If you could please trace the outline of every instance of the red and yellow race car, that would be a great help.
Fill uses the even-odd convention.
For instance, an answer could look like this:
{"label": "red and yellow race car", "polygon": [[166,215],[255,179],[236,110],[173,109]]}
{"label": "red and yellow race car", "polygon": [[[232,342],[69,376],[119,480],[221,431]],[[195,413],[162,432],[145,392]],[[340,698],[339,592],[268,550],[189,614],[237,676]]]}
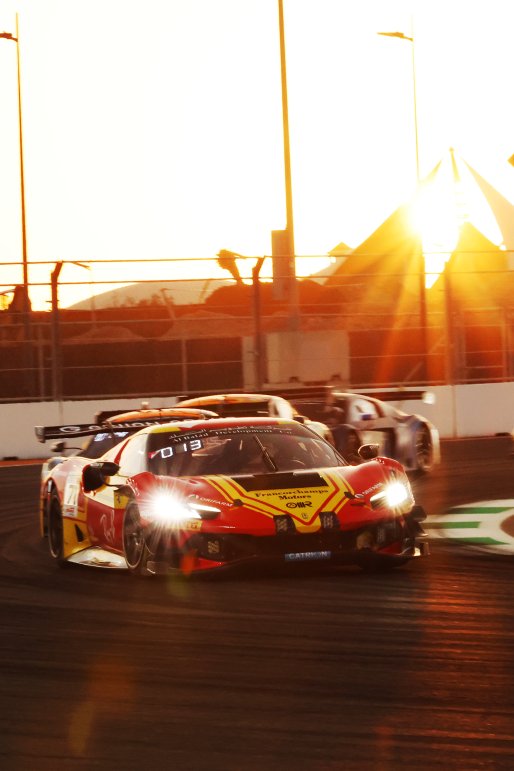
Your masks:
{"label": "red and yellow race car", "polygon": [[[40,514],[41,534],[48,539],[50,555],[61,565],[71,562],[107,567],[123,567],[138,575],[166,574],[172,571],[203,573],[260,561],[283,564],[311,563],[356,564],[368,570],[398,566],[429,552],[421,523],[426,514],[415,503],[404,467],[392,459],[376,457],[376,448],[370,445],[361,448],[363,462],[356,466],[348,465],[332,446],[312,430],[296,421],[277,418],[203,418],[149,425],[129,435],[96,460],[77,455],[63,460],[50,470],[41,487]],[[44,427],[35,429],[40,438],[46,436]],[[130,431],[129,420],[122,427]]]}

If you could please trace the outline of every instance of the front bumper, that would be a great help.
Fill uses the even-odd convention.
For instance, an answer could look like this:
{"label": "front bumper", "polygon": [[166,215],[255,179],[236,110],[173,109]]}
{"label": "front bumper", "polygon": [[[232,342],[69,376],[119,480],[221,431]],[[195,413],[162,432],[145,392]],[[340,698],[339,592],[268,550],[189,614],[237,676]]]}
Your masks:
{"label": "front bumper", "polygon": [[338,565],[355,564],[366,568],[375,562],[378,567],[400,565],[410,560],[429,554],[427,536],[420,524],[426,517],[424,510],[416,505],[408,515],[380,521],[355,530],[342,530],[336,520],[332,522],[332,527],[321,529],[314,533],[300,533],[293,528],[272,535],[257,536],[240,533],[201,532],[192,534],[180,547],[174,543],[161,543],[149,568],[152,572],[164,573],[171,569],[182,569],[184,556],[188,555],[189,572],[203,572],[257,562],[276,564],[297,564],[314,563]]}

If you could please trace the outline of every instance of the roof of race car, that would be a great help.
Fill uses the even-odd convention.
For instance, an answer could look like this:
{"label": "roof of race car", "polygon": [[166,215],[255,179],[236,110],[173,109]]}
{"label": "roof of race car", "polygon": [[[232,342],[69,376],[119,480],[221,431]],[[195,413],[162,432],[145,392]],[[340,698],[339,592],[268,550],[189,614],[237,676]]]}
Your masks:
{"label": "roof of race car", "polygon": [[204,410],[185,407],[175,407],[171,408],[152,408],[135,410],[123,413],[118,413],[108,419],[104,422],[116,424],[128,421],[137,420],[163,419],[168,418],[189,420],[192,419],[202,419],[218,417],[217,413],[208,410]]}
{"label": "roof of race car", "polygon": [[107,423],[117,423],[125,420],[160,419],[168,417],[170,418],[185,419],[205,416],[206,417],[215,417],[217,413],[207,410],[187,406],[183,407],[162,407],[150,408],[146,406],[125,412],[117,410],[100,411],[94,415],[94,424],[103,425]]}
{"label": "roof of race car", "polygon": [[234,403],[261,403],[276,400],[285,401],[282,397],[275,395],[248,393],[229,393],[227,394],[206,395],[183,400],[180,400],[177,404],[178,407],[188,406],[208,404],[225,403],[229,404]]}

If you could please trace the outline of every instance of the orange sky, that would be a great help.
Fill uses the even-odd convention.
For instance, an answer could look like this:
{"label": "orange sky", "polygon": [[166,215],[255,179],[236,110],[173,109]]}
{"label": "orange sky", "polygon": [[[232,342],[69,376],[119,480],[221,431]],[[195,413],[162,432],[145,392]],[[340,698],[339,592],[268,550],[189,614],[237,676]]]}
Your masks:
{"label": "orange sky", "polygon": [[[248,255],[270,254],[270,231],[285,227],[285,212],[277,0],[17,0],[4,0],[0,9],[0,30],[14,31],[16,9],[20,19],[28,252],[30,263],[51,262],[30,271],[32,281],[47,281],[54,262],[120,259],[191,258],[163,274],[162,264],[155,267],[156,277],[173,278],[173,273],[227,277],[209,260],[223,247]],[[512,69],[512,0],[435,0],[431,3],[372,0],[284,0],[296,252],[316,258],[297,260],[300,275],[327,264],[326,253],[341,240],[355,247],[414,191],[415,168],[411,42],[377,36],[377,31],[409,31],[414,23],[420,173],[425,176],[451,145],[510,200],[514,202],[514,170],[506,161],[514,152],[514,101],[510,98]],[[15,43],[0,39],[0,95],[2,106],[0,133],[0,262],[11,263],[21,260]],[[67,265],[61,281],[86,281],[80,291],[62,287],[62,304],[89,292],[89,283],[110,275],[96,264],[91,272]],[[20,270],[3,265],[0,292],[20,280]],[[49,292],[33,292],[33,302],[44,308]],[[115,277],[130,275],[118,267]]]}

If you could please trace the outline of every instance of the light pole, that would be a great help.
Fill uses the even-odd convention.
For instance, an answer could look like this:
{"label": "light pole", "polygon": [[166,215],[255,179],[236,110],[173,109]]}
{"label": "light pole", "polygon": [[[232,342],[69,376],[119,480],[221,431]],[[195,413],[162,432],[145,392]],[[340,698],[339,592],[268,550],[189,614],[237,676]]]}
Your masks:
{"label": "light pole", "polygon": [[285,247],[287,251],[286,255],[277,255],[281,270],[286,276],[279,276],[280,284],[287,283],[287,293],[290,315],[289,323],[291,331],[298,331],[300,325],[299,312],[298,289],[296,273],[292,189],[290,151],[288,105],[284,23],[283,0],[278,0],[280,51],[281,74],[282,110],[285,189],[286,213],[286,228],[284,232],[286,243]]}
{"label": "light pole", "polygon": [[64,261],[58,261],[55,265],[54,269],[51,274],[51,297],[52,319],[52,395],[55,402],[62,402],[62,369],[61,350],[60,327],[59,311],[58,292],[58,284],[59,276],[64,264]]}
{"label": "light pole", "polygon": [[[262,330],[261,293],[260,292],[260,273],[265,257],[258,257],[252,269],[253,309],[254,339],[254,356],[255,390],[260,391],[262,388],[264,377],[263,373],[264,367],[264,348]],[[249,259],[248,257],[225,249],[221,249],[217,256],[217,263],[224,269],[229,271],[238,284],[243,284],[237,266],[236,259]]]}
{"label": "light pole", "polygon": [[416,74],[414,37],[406,35],[402,32],[397,31],[395,32],[379,32],[378,35],[406,40],[411,43],[412,78],[413,94],[414,125],[415,143],[416,175],[416,183],[419,184],[420,180],[419,157],[418,128],[417,105]]}
{"label": "light pole", "polygon": [[[420,183],[419,147],[417,101],[416,74],[415,45],[414,34],[408,35],[399,31],[392,32],[377,32],[378,35],[400,39],[409,42],[411,46],[412,78],[414,123],[415,153],[416,185],[418,191]],[[425,274],[425,262],[423,250],[423,246],[420,235],[419,242],[419,316],[421,331],[422,361],[424,362],[423,377],[427,379],[427,355],[428,351],[427,338],[427,314],[426,297]]]}
{"label": "light pole", "polygon": [[19,150],[20,178],[21,204],[22,251],[23,277],[23,282],[25,301],[25,312],[27,315],[30,309],[29,300],[28,263],[27,250],[25,197],[24,166],[22,116],[21,91],[20,56],[18,14],[16,14],[16,35],[14,36],[8,32],[0,32],[0,39],[12,40],[16,43],[17,61],[17,85],[18,107]]}
{"label": "light pole", "polygon": [[23,324],[26,346],[24,354],[26,363],[26,387],[28,395],[33,394],[35,387],[33,381],[33,347],[30,310],[28,267],[25,204],[24,160],[23,151],[23,140],[21,92],[20,56],[18,15],[16,12],[16,36],[8,32],[0,32],[0,38],[16,42],[17,66],[17,90],[18,112],[19,149],[20,183],[21,205],[22,264],[23,270]]}

